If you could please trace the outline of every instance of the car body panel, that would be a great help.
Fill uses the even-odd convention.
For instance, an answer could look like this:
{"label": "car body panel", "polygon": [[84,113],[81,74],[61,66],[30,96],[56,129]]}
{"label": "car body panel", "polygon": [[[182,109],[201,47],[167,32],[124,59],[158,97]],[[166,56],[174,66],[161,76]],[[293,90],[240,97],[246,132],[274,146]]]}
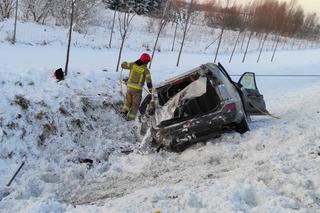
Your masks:
{"label": "car body panel", "polygon": [[[246,115],[261,114],[261,112],[255,108],[261,107],[261,111],[265,110],[265,104],[262,96],[257,88],[254,74],[248,73],[242,77],[238,83],[233,82],[231,78],[221,64],[217,64],[208,63],[195,68],[190,71],[161,83],[155,87],[152,97],[148,96],[148,101],[143,101],[145,109],[148,105],[148,110],[140,110],[140,112],[147,112],[142,120],[146,121],[151,129],[153,139],[159,144],[172,150],[181,151],[190,145],[202,140],[216,137],[227,131],[235,130],[242,133],[248,130],[248,126],[244,127],[241,131],[238,131],[239,125],[247,124]],[[203,77],[207,77],[207,91],[205,94],[175,105],[173,117],[169,119],[158,121],[155,115],[159,109],[163,108],[173,99],[181,96],[181,92],[192,83]],[[247,86],[244,87],[241,82]]]}

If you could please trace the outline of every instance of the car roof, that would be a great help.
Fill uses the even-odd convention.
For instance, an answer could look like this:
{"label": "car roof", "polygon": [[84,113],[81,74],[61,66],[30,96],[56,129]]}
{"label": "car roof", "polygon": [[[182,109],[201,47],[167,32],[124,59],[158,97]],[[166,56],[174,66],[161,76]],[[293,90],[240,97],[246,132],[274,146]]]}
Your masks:
{"label": "car roof", "polygon": [[[155,86],[156,90],[157,89],[172,83],[178,80],[184,79],[185,78],[193,74],[199,73],[197,74],[203,74],[214,71],[214,70],[219,66],[213,63],[207,63],[192,69],[191,70],[164,81]],[[210,69],[208,70],[203,68],[206,67]]]}

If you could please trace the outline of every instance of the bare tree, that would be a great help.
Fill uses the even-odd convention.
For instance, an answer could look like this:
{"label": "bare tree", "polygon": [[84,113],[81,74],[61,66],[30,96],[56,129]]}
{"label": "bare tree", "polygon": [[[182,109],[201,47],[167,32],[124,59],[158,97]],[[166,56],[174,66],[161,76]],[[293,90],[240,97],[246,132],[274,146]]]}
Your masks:
{"label": "bare tree", "polygon": [[71,0],[71,6],[70,23],[69,30],[68,43],[67,54],[65,68],[65,75],[66,77],[68,73],[68,69],[69,61],[70,51],[72,36],[73,26],[74,18],[75,2],[77,0]]}
{"label": "bare tree", "polygon": [[278,38],[277,38],[275,47],[273,53],[271,60],[272,63],[274,60],[274,59],[278,46],[279,43],[281,38],[280,37],[279,35]]}
{"label": "bare tree", "polygon": [[179,53],[176,66],[178,67],[179,66],[181,54],[184,46],[185,39],[187,32],[188,27],[190,19],[193,6],[193,1],[195,0],[191,0],[187,13],[187,17],[185,21],[185,25],[183,35],[182,42],[181,44]]}
{"label": "bare tree", "polygon": [[22,10],[23,14],[26,19],[30,19],[30,16],[33,21],[38,23],[45,24],[46,19],[48,18],[51,12],[53,4],[55,3],[54,0],[22,0],[21,2],[22,6]]}
{"label": "bare tree", "polygon": [[17,43],[16,42],[16,34],[17,26],[18,12],[19,2],[20,1],[16,0],[15,5],[15,14],[14,29],[12,43],[13,44]]}
{"label": "bare tree", "polygon": [[[167,14],[168,8],[170,5],[171,0],[167,0],[166,3],[162,16],[161,20],[159,24],[159,28],[154,45],[152,53],[152,59],[154,59],[155,52],[156,50],[160,35],[165,26],[168,22],[169,20],[169,16]],[[149,65],[149,68],[151,68],[152,64],[152,60]]]}
{"label": "bare tree", "polygon": [[262,53],[265,43],[269,34],[267,33],[266,33],[263,40],[259,54],[257,61],[257,63],[259,63]]}
{"label": "bare tree", "polygon": [[240,47],[242,53],[243,50],[243,47],[245,42],[247,31],[245,31],[243,36],[241,44],[241,49]]}
{"label": "bare tree", "polygon": [[170,10],[169,12],[170,18],[172,21],[172,26],[175,25],[174,32],[173,40],[172,45],[171,51],[173,52],[175,48],[176,41],[178,29],[180,25],[181,25],[183,29],[183,20],[185,16],[184,10],[183,6],[184,7],[186,3],[176,0],[171,0]]}
{"label": "bare tree", "polygon": [[214,63],[216,63],[220,48],[224,32],[225,28],[221,28],[221,33],[219,37],[219,40],[218,45],[216,51],[215,58],[214,59]]}
{"label": "bare tree", "polygon": [[244,63],[246,58],[249,47],[251,40],[252,37],[254,33],[252,32],[250,32],[249,38],[247,44],[244,55],[242,62],[243,63]]}
{"label": "bare tree", "polygon": [[[96,16],[95,11],[96,6],[100,2],[97,0],[80,0],[75,4],[74,13],[74,28],[72,28],[76,31],[83,32],[91,21]],[[52,7],[52,11],[51,14],[56,22],[57,25],[68,26],[69,26],[69,12],[71,8],[70,0],[54,0],[54,3]]]}
{"label": "bare tree", "polygon": [[11,15],[14,9],[15,4],[15,0],[0,0],[0,18],[2,18],[6,19],[10,18]]}
{"label": "bare tree", "polygon": [[177,32],[178,28],[178,22],[176,19],[174,25],[175,23],[175,27],[174,34],[172,45],[171,51],[173,52],[174,50],[176,39]]}
{"label": "bare tree", "polygon": [[[219,52],[220,47],[225,29],[229,29],[234,30],[239,29],[241,33],[241,31],[244,27],[243,28],[244,23],[241,16],[240,9],[236,7],[228,7],[229,3],[229,0],[227,3],[227,7],[222,9],[220,13],[219,11],[216,16],[217,23],[221,28],[221,33],[215,56],[214,63],[216,63]],[[237,38],[237,44],[240,34],[240,32]]]}
{"label": "bare tree", "polygon": [[237,37],[237,38],[235,42],[233,50],[229,60],[229,63],[231,63],[233,56],[235,51],[240,38],[240,36],[242,32],[240,30]]}
{"label": "bare tree", "polygon": [[117,10],[114,10],[113,18],[112,23],[110,35],[109,46],[109,48],[111,48],[113,36],[115,23],[116,18]]}
{"label": "bare tree", "polygon": [[130,13],[130,11],[125,11],[127,12],[119,13],[118,12],[119,29],[122,41],[121,40],[121,45],[119,51],[118,60],[116,69],[117,73],[119,70],[120,62],[124,45],[125,41],[126,40],[130,25],[135,15],[134,13]]}

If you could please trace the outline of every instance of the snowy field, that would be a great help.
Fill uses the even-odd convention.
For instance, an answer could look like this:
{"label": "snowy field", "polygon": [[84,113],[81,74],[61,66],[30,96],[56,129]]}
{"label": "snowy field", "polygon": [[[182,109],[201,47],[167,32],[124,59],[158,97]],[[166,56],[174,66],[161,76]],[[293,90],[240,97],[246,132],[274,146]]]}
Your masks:
{"label": "snowy field", "polygon": [[[66,48],[63,44],[55,43],[48,45],[29,45],[22,41],[13,47],[3,40],[0,46],[0,212],[151,212],[160,211],[164,213],[187,212],[314,212],[320,211],[320,108],[320,78],[288,78],[258,77],[257,82],[260,92],[264,94],[268,110],[282,119],[278,120],[268,117],[256,117],[250,124],[251,131],[243,135],[235,133],[226,134],[205,144],[198,144],[180,154],[166,152],[154,153],[141,153],[138,149],[140,141],[135,138],[134,129],[138,124],[134,122],[124,123],[109,105],[120,100],[118,83],[119,73],[115,72],[117,49],[93,48],[84,46],[73,47],[69,75],[65,82],[56,83],[52,76],[55,69],[63,66]],[[252,51],[248,56],[248,63],[241,63],[242,54],[238,53],[231,64],[228,63],[229,55],[221,55],[219,60],[231,74],[241,74],[247,71],[251,71],[257,74],[320,74],[320,49],[298,51],[282,51],[278,53],[274,63],[270,62],[272,52],[264,52],[260,64],[255,63],[258,54]],[[161,51],[154,62],[152,70],[153,81],[158,82],[202,64],[213,60],[213,54],[206,54],[189,51],[183,54],[180,68],[175,67],[177,52]],[[136,51],[132,48],[126,48],[123,58],[130,61],[136,60],[142,50]],[[6,185],[24,158],[26,163],[22,170],[10,187]],[[79,161],[87,158],[94,160],[93,167]]]}

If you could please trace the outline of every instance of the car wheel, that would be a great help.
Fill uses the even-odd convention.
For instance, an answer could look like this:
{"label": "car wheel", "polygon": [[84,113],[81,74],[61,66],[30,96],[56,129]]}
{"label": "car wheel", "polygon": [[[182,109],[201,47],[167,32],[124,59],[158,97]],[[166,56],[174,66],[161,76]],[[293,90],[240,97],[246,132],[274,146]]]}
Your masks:
{"label": "car wheel", "polygon": [[239,133],[242,134],[246,133],[247,131],[251,131],[250,130],[246,117],[247,116],[244,116],[240,123],[236,124],[235,130]]}

